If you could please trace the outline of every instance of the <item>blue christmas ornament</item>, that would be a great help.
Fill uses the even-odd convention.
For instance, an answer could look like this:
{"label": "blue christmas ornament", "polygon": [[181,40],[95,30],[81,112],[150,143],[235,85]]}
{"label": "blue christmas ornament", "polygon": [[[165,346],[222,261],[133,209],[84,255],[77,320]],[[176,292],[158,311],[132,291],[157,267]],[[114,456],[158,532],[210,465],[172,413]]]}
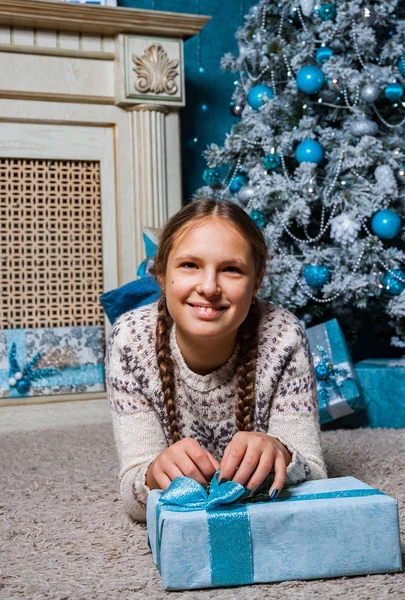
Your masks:
{"label": "blue christmas ornament", "polygon": [[280,166],[281,162],[281,159],[279,154],[275,153],[270,153],[265,155],[263,162],[264,166],[267,171],[273,170]]}
{"label": "blue christmas ornament", "polygon": [[29,391],[30,387],[30,382],[25,379],[22,379],[17,382],[15,387],[20,394],[25,394]]}
{"label": "blue christmas ornament", "polygon": [[258,110],[265,102],[264,98],[265,94],[269,100],[274,98],[274,91],[268,86],[264,84],[259,84],[250,89],[248,93],[247,98],[248,103],[254,110]]}
{"label": "blue christmas ornament", "polygon": [[335,4],[330,3],[326,3],[324,4],[323,4],[319,7],[318,12],[320,19],[324,21],[331,20],[335,19],[337,13]]}
{"label": "blue christmas ornament", "polygon": [[332,49],[326,46],[322,46],[317,50],[316,55],[316,61],[321,65],[328,61],[333,55],[333,53]]}
{"label": "blue christmas ornament", "polygon": [[322,71],[319,67],[312,65],[306,65],[299,70],[296,76],[296,83],[299,90],[307,94],[313,94],[318,92],[322,87],[324,83],[325,79],[324,75]]}
{"label": "blue christmas ornament", "polygon": [[324,152],[323,148],[319,143],[314,140],[310,138],[305,138],[297,147],[295,152],[295,156],[298,163],[309,162],[319,164],[323,161],[324,157]]}
{"label": "blue christmas ornament", "polygon": [[305,266],[303,274],[305,280],[308,285],[316,289],[321,289],[325,284],[329,282],[331,278],[331,274],[329,268],[324,265],[314,265],[310,264]]}
{"label": "blue christmas ornament", "polygon": [[266,218],[263,212],[257,209],[253,209],[249,214],[250,216],[260,228],[263,228],[266,224]]}
{"label": "blue christmas ornament", "polygon": [[244,185],[248,183],[248,179],[246,175],[242,174],[237,174],[233,179],[230,185],[229,186],[229,191],[233,194],[237,193]]}
{"label": "blue christmas ornament", "polygon": [[[383,276],[382,281],[386,293],[395,296],[401,294],[405,289],[405,272],[400,269],[394,269],[391,273],[387,273]],[[393,276],[395,275],[403,280],[403,282]]]}
{"label": "blue christmas ornament", "polygon": [[403,54],[401,58],[399,60],[397,64],[397,66],[401,74],[401,75],[405,77],[405,54]]}
{"label": "blue christmas ornament", "polygon": [[401,229],[401,219],[398,214],[394,211],[390,209],[384,209],[377,212],[373,217],[371,223],[371,228],[374,234],[383,239],[392,239],[396,237],[399,233]]}
{"label": "blue christmas ornament", "polygon": [[204,181],[207,185],[213,186],[218,184],[221,180],[220,173],[219,169],[210,167],[210,168],[205,169],[202,177]]}
{"label": "blue christmas ornament", "polygon": [[396,101],[400,99],[403,95],[404,91],[403,87],[401,84],[394,82],[396,83],[391,83],[386,86],[384,90],[384,95],[385,93],[386,98],[392,101]]}
{"label": "blue christmas ornament", "polygon": [[317,380],[322,381],[326,381],[329,377],[333,368],[332,364],[325,363],[321,363],[316,366],[315,371],[316,376]]}

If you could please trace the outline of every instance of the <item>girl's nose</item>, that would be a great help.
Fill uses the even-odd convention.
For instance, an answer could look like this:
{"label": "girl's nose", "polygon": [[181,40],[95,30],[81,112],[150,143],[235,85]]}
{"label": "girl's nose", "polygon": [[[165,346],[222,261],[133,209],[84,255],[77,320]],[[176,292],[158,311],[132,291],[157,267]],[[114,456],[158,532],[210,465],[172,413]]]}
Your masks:
{"label": "girl's nose", "polygon": [[198,291],[206,296],[217,295],[221,292],[219,286],[217,279],[216,273],[207,273],[207,272],[203,274],[200,282]]}

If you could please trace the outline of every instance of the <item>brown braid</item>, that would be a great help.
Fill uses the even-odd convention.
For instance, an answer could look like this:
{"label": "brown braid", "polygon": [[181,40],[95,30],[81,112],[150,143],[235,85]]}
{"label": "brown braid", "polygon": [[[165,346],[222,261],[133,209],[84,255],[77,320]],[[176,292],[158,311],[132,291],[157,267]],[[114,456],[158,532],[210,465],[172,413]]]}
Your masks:
{"label": "brown braid", "polygon": [[254,388],[256,372],[256,361],[258,349],[258,328],[260,317],[260,309],[257,300],[255,299],[245,320],[240,327],[238,332],[240,347],[239,364],[237,368],[237,384],[238,400],[235,407],[236,425],[239,431],[251,431],[252,427],[252,418],[254,407]]}
{"label": "brown braid", "polygon": [[176,395],[173,360],[171,355],[170,342],[170,334],[173,323],[173,321],[167,309],[166,299],[163,294],[158,303],[158,315],[156,329],[156,342],[155,346],[162,390],[163,393],[173,444],[181,439],[176,418],[175,407],[175,399]]}

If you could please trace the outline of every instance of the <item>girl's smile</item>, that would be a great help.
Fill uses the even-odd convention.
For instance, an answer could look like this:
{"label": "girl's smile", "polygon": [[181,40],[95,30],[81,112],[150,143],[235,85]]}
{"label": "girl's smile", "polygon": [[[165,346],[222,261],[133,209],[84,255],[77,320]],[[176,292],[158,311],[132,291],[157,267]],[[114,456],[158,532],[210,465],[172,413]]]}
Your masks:
{"label": "girl's smile", "polygon": [[252,299],[260,284],[256,282],[254,257],[249,241],[232,225],[222,218],[208,217],[181,230],[177,236],[169,254],[165,280],[162,287],[165,291],[168,310],[176,325],[176,337],[184,358],[190,367],[199,364],[203,371],[205,364],[211,368],[215,362],[219,368],[231,355],[235,346],[238,328],[247,316]]}

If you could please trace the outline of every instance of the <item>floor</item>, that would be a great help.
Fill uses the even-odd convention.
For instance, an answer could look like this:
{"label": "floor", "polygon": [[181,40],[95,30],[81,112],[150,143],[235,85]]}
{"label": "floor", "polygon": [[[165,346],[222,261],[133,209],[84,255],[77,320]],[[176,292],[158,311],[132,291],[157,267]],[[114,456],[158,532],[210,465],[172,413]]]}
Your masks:
{"label": "floor", "polygon": [[0,409],[0,433],[8,433],[14,431],[20,431],[41,430],[62,427],[68,424],[97,424],[110,422],[110,415],[107,400],[94,400],[67,402],[46,403],[42,404],[2,407]]}

